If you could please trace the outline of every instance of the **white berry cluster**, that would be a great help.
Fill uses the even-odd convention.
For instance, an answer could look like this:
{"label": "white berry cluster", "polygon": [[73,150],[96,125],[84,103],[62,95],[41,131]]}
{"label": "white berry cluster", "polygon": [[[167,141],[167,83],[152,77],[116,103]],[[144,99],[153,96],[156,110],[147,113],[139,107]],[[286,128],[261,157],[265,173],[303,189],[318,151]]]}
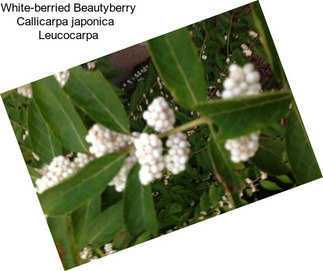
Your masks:
{"label": "white berry cluster", "polygon": [[42,193],[46,190],[56,185],[63,180],[75,173],[78,169],[75,163],[65,157],[60,155],[60,156],[55,157],[50,164],[41,169],[41,173],[43,176],[35,181],[36,185],[36,189],[37,193]]}
{"label": "white berry cluster", "polygon": [[69,78],[70,73],[69,72],[67,69],[66,71],[64,71],[57,73],[54,75],[56,79],[61,87],[64,87],[67,82]]}
{"label": "white berry cluster", "polygon": [[93,256],[93,251],[91,247],[89,246],[87,246],[83,248],[79,254],[80,259],[84,260],[88,260],[92,258]]}
{"label": "white berry cluster", "polygon": [[30,99],[31,99],[33,95],[31,85],[29,84],[27,84],[23,86],[17,88],[17,93],[21,95]]}
{"label": "white berry cluster", "polygon": [[148,107],[148,110],[143,113],[143,117],[146,121],[148,125],[158,132],[165,132],[172,129],[174,126],[175,120],[175,116],[174,112],[169,106],[167,102],[162,96],[155,98],[152,102]]}
{"label": "white berry cluster", "polygon": [[230,151],[231,155],[231,159],[234,163],[238,163],[242,161],[247,161],[249,158],[254,156],[258,149],[259,145],[259,134],[257,131],[256,133],[252,133],[248,135],[240,137],[235,139],[231,139],[227,140],[225,144],[225,148]]}
{"label": "white berry cluster", "polygon": [[97,60],[92,60],[94,61],[90,61],[86,63],[86,66],[88,70],[94,70],[96,68]]}
{"label": "white berry cluster", "polygon": [[236,64],[230,65],[229,70],[229,77],[224,80],[223,84],[224,90],[222,93],[222,99],[228,99],[241,96],[252,95],[258,95],[261,91],[261,84],[259,83],[260,77],[259,72],[254,69],[254,64],[249,63],[241,67]]}
{"label": "white berry cluster", "polygon": [[87,165],[94,158],[82,153],[77,153],[77,154],[73,161],[61,155],[54,158],[49,165],[47,165],[40,170],[41,177],[35,181],[36,185],[36,192],[40,194],[46,190],[56,185],[62,181],[75,173],[80,169]]}
{"label": "white berry cluster", "polygon": [[[91,261],[99,258],[92,252],[94,252],[92,247],[88,245],[81,250],[79,254],[80,259],[84,260],[88,260]],[[104,245],[103,249],[104,253],[106,256],[111,254],[115,252],[115,250],[113,250],[113,245],[112,243],[108,243]]]}
{"label": "white berry cluster", "polygon": [[146,185],[157,179],[162,177],[162,172],[165,166],[164,162],[162,141],[154,134],[141,133],[138,137],[134,139],[135,150],[135,154],[138,159],[138,161],[141,166],[139,173],[139,177],[142,184]]}
{"label": "white berry cluster", "polygon": [[122,192],[125,188],[128,175],[133,166],[135,165],[137,161],[137,157],[135,155],[133,151],[132,151],[129,156],[125,159],[124,164],[118,173],[109,184],[111,186],[115,186],[115,190],[118,192]]}
{"label": "white berry cluster", "polygon": [[117,133],[112,131],[100,124],[94,124],[88,132],[86,137],[86,141],[91,144],[89,151],[96,157],[101,157],[106,154],[114,152],[132,143],[130,136],[122,134]]}
{"label": "white berry cluster", "polygon": [[166,146],[169,148],[168,153],[165,157],[165,161],[166,167],[172,174],[177,174],[185,170],[186,166],[185,165],[188,160],[188,156],[190,151],[190,144],[187,140],[187,136],[184,133],[180,132],[169,136],[166,142]]}
{"label": "white berry cluster", "polygon": [[105,255],[109,255],[115,252],[115,250],[113,250],[113,245],[112,243],[108,243],[106,244],[105,244],[103,249],[105,254]]}
{"label": "white berry cluster", "polygon": [[[162,173],[165,168],[173,174],[177,174],[185,170],[185,165],[188,159],[189,149],[190,145],[185,134],[180,132],[169,136],[166,142],[166,146],[168,149],[168,153],[163,157],[163,142],[154,134],[147,135],[149,134],[144,133],[134,139],[134,144],[136,149],[135,153],[141,166],[139,173],[139,177],[142,184],[146,185],[157,179],[162,177]],[[161,96],[154,99],[148,107],[148,110],[143,113],[143,117],[146,121],[148,126],[153,127],[156,132],[166,132],[174,128],[175,120],[175,115],[173,110],[169,106],[166,100]]]}

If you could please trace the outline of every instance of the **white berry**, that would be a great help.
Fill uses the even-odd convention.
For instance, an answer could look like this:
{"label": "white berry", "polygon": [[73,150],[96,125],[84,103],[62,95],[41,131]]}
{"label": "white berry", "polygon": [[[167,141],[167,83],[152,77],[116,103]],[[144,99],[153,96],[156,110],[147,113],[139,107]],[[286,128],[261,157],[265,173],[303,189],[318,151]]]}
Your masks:
{"label": "white berry", "polygon": [[108,243],[106,244],[105,244],[103,249],[105,254],[108,255],[109,255],[115,252],[115,250],[113,250],[113,245],[112,243]]}
{"label": "white berry", "polygon": [[63,71],[55,74],[54,76],[58,82],[61,87],[64,87],[67,82],[69,78],[69,74],[70,75],[68,70],[64,71]]}

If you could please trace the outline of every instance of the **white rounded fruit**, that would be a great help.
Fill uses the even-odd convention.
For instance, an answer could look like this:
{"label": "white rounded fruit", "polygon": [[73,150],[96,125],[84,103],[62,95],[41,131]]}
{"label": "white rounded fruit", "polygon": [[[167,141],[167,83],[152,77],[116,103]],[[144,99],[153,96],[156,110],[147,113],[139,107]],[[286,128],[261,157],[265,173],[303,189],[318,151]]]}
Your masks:
{"label": "white rounded fruit", "polygon": [[242,68],[235,64],[230,65],[229,70],[229,77],[225,79],[223,84],[224,90],[222,93],[222,99],[228,99],[249,95],[258,95],[261,91],[261,86],[259,82],[260,78],[259,72],[255,70],[253,64],[249,63]]}
{"label": "white rounded fruit", "polygon": [[169,136],[166,142],[166,145],[169,146],[168,154],[165,157],[166,164],[166,168],[173,174],[177,174],[185,170],[186,166],[185,167],[187,160],[188,162],[188,157],[190,144],[187,140],[187,136],[183,133],[180,132]]}
{"label": "white rounded fruit", "polygon": [[162,97],[156,97],[148,107],[147,111],[143,112],[143,117],[146,121],[148,125],[149,126],[155,129],[155,131],[160,132],[165,132],[172,129],[174,126],[175,120],[175,116],[174,111],[170,108],[169,108],[168,104],[164,98]]}
{"label": "white rounded fruit", "polygon": [[235,163],[243,162],[246,161],[255,155],[258,149],[259,145],[258,141],[259,139],[259,132],[257,132],[248,135],[233,139],[230,139],[225,142],[225,148],[229,151],[230,151],[231,156],[231,160]]}
{"label": "white rounded fruit", "polygon": [[134,139],[134,144],[136,149],[135,154],[141,166],[139,173],[139,178],[142,184],[146,185],[157,179],[161,177],[161,173],[164,167],[163,162],[163,149],[161,140],[154,134],[141,133],[138,137]]}

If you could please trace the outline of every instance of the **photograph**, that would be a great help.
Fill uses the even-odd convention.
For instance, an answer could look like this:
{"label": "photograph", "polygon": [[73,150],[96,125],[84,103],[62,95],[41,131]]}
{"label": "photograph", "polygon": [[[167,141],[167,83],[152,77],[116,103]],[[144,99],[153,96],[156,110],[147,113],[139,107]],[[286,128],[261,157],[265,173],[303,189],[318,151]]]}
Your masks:
{"label": "photograph", "polygon": [[162,35],[47,77],[0,94],[31,178],[25,181],[33,185],[63,266],[65,270],[84,264],[241,207],[322,177],[320,170],[259,2],[254,2]]}

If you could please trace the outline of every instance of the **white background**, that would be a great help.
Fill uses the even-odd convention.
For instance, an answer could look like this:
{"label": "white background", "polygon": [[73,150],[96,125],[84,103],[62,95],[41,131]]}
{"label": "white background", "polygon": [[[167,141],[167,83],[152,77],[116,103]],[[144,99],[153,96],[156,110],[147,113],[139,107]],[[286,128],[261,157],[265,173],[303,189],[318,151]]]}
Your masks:
{"label": "white background", "polygon": [[[176,270],[316,270],[322,270],[323,226],[322,212],[323,200],[323,184],[322,179],[296,188],[209,220],[131,248],[77,268],[74,270]],[[194,22],[217,14],[248,2],[244,1],[215,0],[205,1],[138,1],[128,1],[138,6],[134,15],[116,16],[117,26],[100,33],[102,37],[99,41],[87,43],[83,41],[59,42],[41,41],[37,40],[37,31],[30,28],[20,29],[15,26],[15,16],[0,14],[0,91],[7,90],[134,44]],[[44,217],[39,204],[17,143],[2,102],[0,101],[0,238],[0,270],[63,270]],[[323,60],[320,1],[281,1],[263,0],[260,1],[293,92],[321,168],[323,168],[323,147],[320,143],[323,136],[322,124],[322,71],[321,64]],[[91,3],[100,1],[87,1]],[[45,3],[50,1],[39,1]]]}

